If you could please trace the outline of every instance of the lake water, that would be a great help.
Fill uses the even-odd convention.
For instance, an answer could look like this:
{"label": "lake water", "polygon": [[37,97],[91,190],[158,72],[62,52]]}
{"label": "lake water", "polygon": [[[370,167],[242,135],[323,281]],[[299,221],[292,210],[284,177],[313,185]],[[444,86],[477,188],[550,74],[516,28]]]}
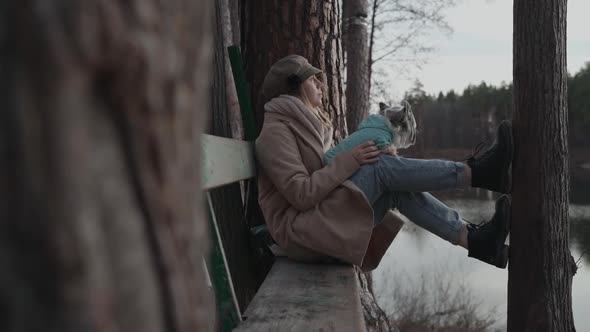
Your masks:
{"label": "lake water", "polygon": [[[440,288],[444,284],[451,290],[450,295],[463,288],[463,295],[469,297],[480,313],[492,313],[497,323],[492,330],[505,331],[506,319],[508,269],[499,269],[466,256],[467,252],[462,248],[452,245],[408,222],[400,232],[387,252],[379,268],[373,272],[374,290],[378,302],[388,315],[396,311],[396,299],[400,299],[400,294],[414,293],[415,296],[426,296],[432,302],[440,301],[440,295],[424,292],[424,289]],[[590,184],[587,179],[576,179],[572,184],[572,190],[570,210],[571,232],[571,252],[579,267],[573,281],[573,308],[575,325],[578,331],[590,331]],[[442,198],[445,203],[459,211],[463,218],[472,221],[488,220],[493,214],[496,195],[492,196],[485,191],[470,190]]]}

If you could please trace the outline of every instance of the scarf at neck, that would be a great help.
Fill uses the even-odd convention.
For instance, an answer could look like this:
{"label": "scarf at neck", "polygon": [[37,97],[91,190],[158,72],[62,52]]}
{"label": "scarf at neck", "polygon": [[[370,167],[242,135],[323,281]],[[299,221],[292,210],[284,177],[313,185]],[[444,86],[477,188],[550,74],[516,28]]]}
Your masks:
{"label": "scarf at neck", "polygon": [[273,113],[277,113],[288,117],[299,122],[307,128],[322,145],[326,150],[324,138],[326,130],[317,117],[299,98],[288,95],[281,95],[278,97],[274,98],[265,104],[264,108],[266,112]]}

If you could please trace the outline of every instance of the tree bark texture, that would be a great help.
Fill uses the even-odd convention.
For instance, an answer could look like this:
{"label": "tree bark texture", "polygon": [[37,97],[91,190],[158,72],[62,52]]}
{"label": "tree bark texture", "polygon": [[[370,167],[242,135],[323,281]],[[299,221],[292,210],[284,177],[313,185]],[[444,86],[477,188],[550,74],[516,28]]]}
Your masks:
{"label": "tree bark texture", "polygon": [[[240,309],[244,310],[254,296],[258,288],[264,279],[270,267],[270,263],[258,256],[258,252],[255,244],[251,242],[251,238],[244,211],[241,188],[239,182],[218,188],[209,191],[228,263]],[[213,78],[211,89],[211,104],[210,108],[212,120],[210,133],[217,136],[232,138],[232,133],[230,123],[232,116],[229,111],[227,100],[227,91],[235,88],[234,83],[226,81],[227,60],[227,51],[223,41],[223,35],[222,14],[220,4],[216,2],[215,9],[214,40],[215,50],[212,76]]]}
{"label": "tree bark texture", "polygon": [[[228,0],[220,0],[217,4],[219,7],[221,22],[218,24],[222,24],[223,48],[223,55],[225,63],[225,79],[226,87],[227,109],[231,132],[231,138],[238,139],[244,139],[244,132],[242,116],[240,110],[239,101],[228,54],[227,47],[236,45],[233,40],[233,28],[238,24],[233,23],[231,15],[231,7]],[[235,4],[236,0],[231,3]]]}
{"label": "tree bark texture", "polygon": [[514,120],[515,152],[513,169],[514,181],[508,295],[508,331],[574,331],[572,311],[572,278],[577,269],[569,250],[568,195],[567,97],[566,46],[566,0],[514,0],[514,87],[515,107]]}
{"label": "tree bark texture", "polygon": [[231,40],[233,45],[238,46],[241,44],[241,27],[240,8],[240,4],[242,0],[228,0],[229,2],[230,16],[232,28],[232,36]]}
{"label": "tree bark texture", "polygon": [[376,17],[380,3],[380,0],[370,0],[371,12],[371,17],[369,22],[368,51],[368,67],[367,72],[368,79],[369,91],[370,93],[372,82],[372,78],[374,59],[375,34],[377,22],[377,17]]}
{"label": "tree bark texture", "polygon": [[361,302],[365,324],[366,332],[399,332],[396,328],[391,325],[387,316],[383,310],[378,304],[373,294],[372,277],[370,273],[366,274],[357,267],[355,267],[355,271],[360,287],[360,294],[359,294]]}
{"label": "tree bark texture", "polygon": [[[341,43],[340,8],[338,0],[295,0],[291,1],[277,0],[262,1],[254,0],[243,0],[242,5],[242,47],[246,68],[246,74],[252,88],[252,99],[259,131],[263,120],[263,106],[265,102],[261,92],[262,83],[267,72],[274,62],[289,54],[298,54],[305,57],[315,66],[323,70],[322,79],[325,85],[323,105],[325,110],[330,116],[335,129],[334,137],[337,141],[346,136],[346,127],[345,110],[342,78],[343,66]],[[263,15],[260,13],[273,13]]]}
{"label": "tree bark texture", "polygon": [[348,27],[346,23],[345,25],[346,18],[350,16],[350,15],[349,11],[351,6],[349,4],[347,7],[347,2],[348,1],[344,0],[342,2],[342,7],[341,5],[342,10],[341,17],[342,17],[341,36],[341,45],[343,52],[343,56],[344,66],[346,69],[346,64],[347,34],[347,29]]}
{"label": "tree bark texture", "polygon": [[164,2],[148,0],[120,1],[24,0],[0,3],[0,160],[0,331],[204,331],[212,329],[213,305],[212,291],[207,285],[203,259],[208,253],[208,230],[202,214],[200,187],[200,135],[206,105],[210,54],[210,1],[171,0]]}
{"label": "tree bark texture", "polygon": [[369,103],[370,89],[368,72],[369,56],[368,50],[367,9],[368,5],[367,0],[343,0],[344,7],[343,12],[348,13],[343,19],[343,25],[346,29],[345,39],[347,47],[344,50],[346,58],[346,115],[348,132],[354,132],[358,128],[358,124],[368,116],[370,106]]}

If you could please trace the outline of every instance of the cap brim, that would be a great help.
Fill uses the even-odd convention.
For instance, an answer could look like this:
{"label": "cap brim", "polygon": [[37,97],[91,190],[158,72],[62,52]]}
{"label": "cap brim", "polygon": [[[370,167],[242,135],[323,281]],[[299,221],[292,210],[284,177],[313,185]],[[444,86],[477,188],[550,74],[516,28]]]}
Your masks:
{"label": "cap brim", "polygon": [[300,79],[303,81],[307,80],[310,77],[317,74],[322,72],[322,70],[312,66],[311,66],[305,70],[300,76]]}

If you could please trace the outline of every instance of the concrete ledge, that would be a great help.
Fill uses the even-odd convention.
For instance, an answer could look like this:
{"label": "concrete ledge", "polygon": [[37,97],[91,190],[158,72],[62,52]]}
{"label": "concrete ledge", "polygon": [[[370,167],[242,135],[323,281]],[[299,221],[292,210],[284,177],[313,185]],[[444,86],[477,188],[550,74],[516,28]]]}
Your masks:
{"label": "concrete ledge", "polygon": [[243,315],[244,321],[233,331],[254,331],[258,332],[269,331],[348,331],[361,332],[366,331],[360,299],[360,287],[353,267],[349,265],[306,264],[295,262],[283,257],[279,257],[252,301]]}

